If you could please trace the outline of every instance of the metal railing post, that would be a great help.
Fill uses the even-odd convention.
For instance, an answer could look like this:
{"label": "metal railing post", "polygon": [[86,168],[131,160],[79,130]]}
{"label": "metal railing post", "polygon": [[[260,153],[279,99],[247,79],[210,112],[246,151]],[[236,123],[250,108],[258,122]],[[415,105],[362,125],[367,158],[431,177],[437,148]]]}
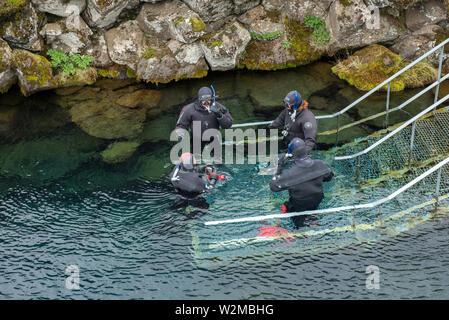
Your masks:
{"label": "metal railing post", "polygon": [[[438,100],[439,88],[441,76],[442,64],[444,52],[444,46],[442,46],[440,50],[439,62],[438,73],[437,79],[438,83],[435,90],[434,102],[435,104]],[[434,110],[435,112],[435,109]]]}
{"label": "metal railing post", "polygon": [[409,167],[411,163],[412,151],[413,153],[414,142],[416,126],[416,119],[412,124],[412,129],[410,141],[410,147],[408,159],[408,165]]}
{"label": "metal railing post", "polygon": [[339,141],[339,137],[340,121],[340,115],[338,115],[337,118],[337,124],[336,135],[336,139],[335,146],[337,146]]}
{"label": "metal railing post", "polygon": [[441,167],[438,171],[436,186],[436,191],[435,189],[436,196],[435,209],[438,208],[439,197],[440,193],[440,188],[441,176],[441,172],[442,168]]}
{"label": "metal railing post", "polygon": [[390,95],[391,84],[391,80],[388,84],[387,93],[386,109],[385,124],[385,128],[388,128],[389,112]]}

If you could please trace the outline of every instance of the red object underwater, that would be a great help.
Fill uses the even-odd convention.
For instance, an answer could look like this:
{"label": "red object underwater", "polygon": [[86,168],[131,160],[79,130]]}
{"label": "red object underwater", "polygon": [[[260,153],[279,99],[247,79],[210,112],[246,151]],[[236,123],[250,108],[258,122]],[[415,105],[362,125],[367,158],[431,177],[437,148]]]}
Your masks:
{"label": "red object underwater", "polygon": [[[278,226],[268,226],[264,227],[259,227],[258,230],[259,232],[258,237],[274,237],[291,234],[291,232],[282,227]],[[289,244],[293,238],[293,237],[289,238],[285,238],[285,239]]]}

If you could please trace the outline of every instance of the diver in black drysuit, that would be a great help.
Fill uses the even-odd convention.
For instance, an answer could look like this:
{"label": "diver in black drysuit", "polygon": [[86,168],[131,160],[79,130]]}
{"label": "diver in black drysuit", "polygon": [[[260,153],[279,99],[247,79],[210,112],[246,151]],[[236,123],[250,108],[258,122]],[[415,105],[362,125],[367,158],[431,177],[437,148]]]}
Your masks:
{"label": "diver in black drysuit", "polygon": [[[209,165],[203,166],[197,166],[194,157],[191,153],[186,153],[181,156],[180,164],[174,168],[170,175],[171,182],[181,197],[172,207],[172,209],[186,208],[190,206],[200,209],[199,212],[204,213],[210,206],[202,195],[202,194],[209,190],[213,189],[217,180],[223,179],[222,176],[218,175],[213,167]],[[194,212],[196,217],[198,212]]]}
{"label": "diver in black drysuit", "polygon": [[200,136],[193,136],[191,142],[197,139],[201,142],[201,152],[202,152],[206,144],[212,142],[213,138],[207,141],[202,141],[203,133],[208,129],[227,129],[232,126],[233,120],[231,115],[226,107],[215,101],[215,94],[210,87],[202,87],[198,93],[198,100],[183,107],[179,118],[177,122],[175,131],[178,138],[178,142],[181,141],[188,130],[193,133],[193,121],[201,121],[201,125]]}
{"label": "diver in black drysuit", "polygon": [[293,138],[297,137],[305,141],[307,154],[310,154],[315,144],[317,132],[317,124],[315,116],[308,108],[308,102],[303,100],[300,94],[296,91],[290,91],[284,99],[285,109],[280,114],[267,128],[270,129],[283,127],[282,135],[284,136],[284,140],[286,147],[291,142]]}
{"label": "diver in black drysuit", "polygon": [[[290,169],[283,171],[283,168],[287,162],[288,157],[282,156],[279,161],[277,171],[270,182],[270,189],[275,192],[288,190],[290,196],[289,201],[285,202],[283,206],[283,212],[298,212],[316,209],[324,197],[323,190],[323,182],[327,182],[331,180],[334,174],[328,164],[321,160],[312,160],[307,153],[307,147],[304,141],[299,138],[294,138],[290,144],[289,149],[294,160],[294,164]],[[305,216],[291,217],[295,225],[298,228],[304,225]]]}

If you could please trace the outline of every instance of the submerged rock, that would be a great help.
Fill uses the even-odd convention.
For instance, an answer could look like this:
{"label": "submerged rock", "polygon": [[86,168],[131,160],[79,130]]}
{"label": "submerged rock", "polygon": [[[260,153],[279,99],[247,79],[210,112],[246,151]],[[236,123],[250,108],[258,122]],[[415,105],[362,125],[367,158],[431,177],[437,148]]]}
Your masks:
{"label": "submerged rock", "polygon": [[125,161],[132,156],[137,149],[140,144],[134,141],[124,141],[120,142],[115,142],[109,145],[107,149],[101,152],[101,156],[104,162],[111,164],[121,163]]}
{"label": "submerged rock", "polygon": [[42,183],[49,182],[54,183],[55,179],[61,178],[67,173],[76,169],[83,163],[92,159],[96,156],[96,150],[102,145],[102,141],[88,136],[79,130],[67,132],[63,135],[52,136],[33,140],[23,140],[15,144],[6,144],[0,145],[0,165],[0,174],[9,177],[17,177],[38,183]]}
{"label": "submerged rock", "polygon": [[12,133],[17,124],[18,124],[20,115],[20,109],[15,106],[0,106],[0,138],[4,138],[9,137]]}
{"label": "submerged rock", "polygon": [[245,49],[251,38],[250,34],[239,22],[235,22],[228,25],[222,30],[204,36],[201,41],[201,46],[204,52],[206,59],[212,70],[216,70],[223,71],[233,69],[235,68],[238,59]]}
{"label": "submerged rock", "polygon": [[[359,89],[367,91],[370,90],[409,64],[399,56],[383,46],[379,45],[372,45],[368,47],[358,51],[346,60],[342,61],[332,68],[332,72],[336,74],[339,78],[346,80],[349,84],[353,85]],[[391,86],[391,91],[400,91],[406,88],[412,88],[426,85],[436,81],[437,71],[430,63],[424,61],[419,63],[392,81]],[[387,89],[386,85],[383,89]]]}
{"label": "submerged rock", "polygon": [[[118,139],[120,138],[131,139],[135,138],[141,134],[148,109],[156,108],[162,96],[160,91],[141,89],[137,87],[130,86],[120,89],[103,89],[99,87],[88,87],[81,90],[70,95],[60,95],[53,97],[52,102],[64,108],[68,108],[72,119],[82,130],[92,136],[104,139]],[[103,83],[108,80],[102,80]]]}

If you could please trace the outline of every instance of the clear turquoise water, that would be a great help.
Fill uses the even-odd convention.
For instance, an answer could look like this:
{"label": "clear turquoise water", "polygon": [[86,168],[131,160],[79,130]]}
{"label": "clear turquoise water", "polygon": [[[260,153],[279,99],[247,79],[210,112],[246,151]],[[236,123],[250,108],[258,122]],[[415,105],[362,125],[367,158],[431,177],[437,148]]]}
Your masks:
{"label": "clear turquoise water", "polygon": [[[119,165],[105,165],[98,156],[109,142],[91,137],[69,123],[48,132],[39,129],[37,111],[31,110],[28,124],[16,139],[0,144],[0,298],[5,299],[293,299],[372,299],[397,299],[422,298],[445,299],[449,298],[449,254],[447,250],[449,221],[446,215],[432,216],[433,212],[428,206],[402,218],[384,222],[383,227],[369,230],[322,232],[350,225],[371,224],[423,200],[415,195],[425,193],[425,184],[416,187],[415,194],[402,197],[376,211],[319,217],[317,225],[294,231],[290,221],[284,219],[262,223],[245,223],[237,225],[204,226],[204,221],[279,212],[279,206],[287,196],[270,193],[267,184],[270,177],[258,175],[254,165],[220,166],[219,170],[228,176],[228,180],[206,197],[211,207],[205,214],[188,218],[186,210],[171,208],[178,199],[166,178],[171,169],[168,156],[170,148],[163,133],[170,130],[176,121],[178,110],[174,107],[156,120],[149,120],[146,129],[149,138],[127,162]],[[337,175],[333,182],[326,185],[323,207],[372,201],[401,185],[403,181],[363,188],[354,184],[353,178],[345,175],[347,167],[334,165]],[[276,112],[260,113],[251,99],[244,93],[222,97],[232,112],[236,122],[271,119]],[[257,239],[259,227],[280,226],[291,232],[311,232],[288,241],[284,240],[231,244],[237,239]],[[227,86],[237,93],[236,83],[247,87],[256,86],[267,73],[251,75],[216,74],[203,81],[213,81],[216,88]],[[365,288],[366,268],[369,264],[380,267],[380,290],[369,290]],[[80,269],[80,290],[66,289],[66,267],[74,264]],[[307,69],[278,73],[281,88],[291,86],[291,81],[313,72]],[[178,87],[193,91],[201,82],[193,84],[179,83],[167,88],[172,91]],[[325,151],[316,151],[314,157],[330,160],[331,154]],[[344,105],[343,101],[331,106],[336,109]]]}

